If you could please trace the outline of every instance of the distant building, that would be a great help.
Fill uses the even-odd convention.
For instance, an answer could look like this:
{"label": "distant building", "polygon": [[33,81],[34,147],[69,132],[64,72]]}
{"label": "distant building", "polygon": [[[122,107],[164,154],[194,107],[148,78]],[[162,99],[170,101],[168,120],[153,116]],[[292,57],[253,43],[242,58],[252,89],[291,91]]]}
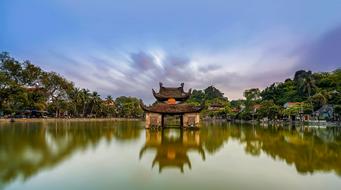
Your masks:
{"label": "distant building", "polygon": [[334,110],[333,105],[327,104],[328,105],[323,105],[321,108],[314,112],[315,115],[320,119],[325,120],[329,120],[333,118],[334,114]]}
{"label": "distant building", "polygon": [[256,104],[252,106],[253,113],[254,112],[255,112],[261,108],[261,104]]}
{"label": "distant building", "polygon": [[208,106],[208,110],[213,111],[219,111],[224,110],[224,106],[222,104],[216,103],[212,103],[212,104]]}
{"label": "distant building", "polygon": [[28,92],[32,92],[30,93],[35,92],[42,90],[44,90],[44,88],[42,87],[37,86],[39,85],[29,86],[25,86],[27,85],[23,86],[23,88]]}
{"label": "distant building", "polygon": [[294,107],[302,105],[302,102],[288,102],[283,105],[283,106],[285,109]]}
{"label": "distant building", "polygon": [[[288,114],[288,119],[292,121],[299,120],[310,120],[310,116],[306,114],[304,116],[303,113],[303,109],[304,108],[300,109],[300,113],[293,113],[289,115]],[[283,107],[286,109],[288,109],[296,107],[299,107],[304,103],[300,102],[288,102],[283,105]],[[301,116],[300,114],[301,112]]]}
{"label": "distant building", "polygon": [[115,104],[114,100],[103,100],[103,103],[108,106],[115,106]]}
{"label": "distant building", "polygon": [[234,113],[238,113],[242,110],[239,108],[232,108],[232,112]]}

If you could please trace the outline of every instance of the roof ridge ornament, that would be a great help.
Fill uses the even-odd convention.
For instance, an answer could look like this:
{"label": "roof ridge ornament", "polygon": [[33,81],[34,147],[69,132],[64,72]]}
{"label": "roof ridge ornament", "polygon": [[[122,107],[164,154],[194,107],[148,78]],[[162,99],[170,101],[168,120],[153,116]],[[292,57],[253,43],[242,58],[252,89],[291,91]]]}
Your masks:
{"label": "roof ridge ornament", "polygon": [[179,84],[182,86],[174,87],[165,87],[162,82],[159,82],[160,87],[159,92],[156,92],[153,88],[152,90],[154,97],[159,101],[166,101],[170,98],[174,98],[175,100],[179,102],[183,102],[187,100],[191,94],[191,89],[187,92],[184,91],[184,83]]}

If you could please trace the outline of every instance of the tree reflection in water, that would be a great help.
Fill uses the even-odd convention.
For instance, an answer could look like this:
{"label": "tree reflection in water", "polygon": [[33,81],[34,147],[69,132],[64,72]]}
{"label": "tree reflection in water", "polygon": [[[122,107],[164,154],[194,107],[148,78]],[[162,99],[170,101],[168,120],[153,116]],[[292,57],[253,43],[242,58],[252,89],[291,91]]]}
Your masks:
{"label": "tree reflection in water", "polygon": [[77,151],[85,150],[90,147],[96,147],[102,139],[109,142],[114,138],[119,141],[126,141],[135,140],[140,137],[140,123],[131,121],[129,122],[60,122],[24,123],[6,124],[0,127],[0,177],[1,181],[7,183],[20,177],[25,180],[39,172],[40,170],[54,167],[71,156]]}
{"label": "tree reflection in water", "polygon": [[142,137],[141,133],[145,134],[146,140],[140,151],[141,158],[147,150],[156,150],[151,166],[158,165],[159,171],[172,167],[176,167],[183,171],[185,166],[191,169],[192,165],[188,153],[192,151],[194,156],[198,156],[204,162],[206,156],[212,156],[219,151],[225,151],[224,146],[229,146],[229,141],[234,141],[241,145],[247,155],[256,156],[265,154],[278,161],[284,161],[288,164],[293,165],[300,174],[307,174],[317,172],[334,172],[341,177],[341,128],[328,128],[322,129],[303,127],[285,127],[255,126],[242,124],[216,123],[207,123],[199,130],[166,129],[157,131],[140,129],[144,124],[140,122],[47,122],[3,124],[0,128],[0,183],[8,183],[18,178],[28,179],[42,170],[55,167],[78,151],[83,151],[97,146],[103,141],[112,142],[113,139],[122,142],[136,141],[136,146],[142,146],[137,142]]}
{"label": "tree reflection in water", "polygon": [[156,154],[152,162],[152,166],[158,163],[160,172],[165,168],[174,167],[179,168],[182,173],[185,164],[191,168],[191,162],[188,157],[188,152],[192,150],[198,151],[204,161],[206,152],[211,155],[222,149],[223,145],[228,143],[229,139],[235,141],[242,145],[246,154],[254,156],[258,156],[263,153],[275,160],[285,161],[289,165],[293,164],[296,168],[297,172],[301,174],[313,173],[318,171],[329,172],[334,172],[341,177],[341,128],[326,128],[322,129],[309,127],[255,126],[245,124],[235,125],[237,124],[221,123],[206,123],[204,127],[196,131],[175,129],[173,130],[167,129],[158,131],[146,130],[146,142],[140,152],[140,159],[146,150],[155,150]]}
{"label": "tree reflection in water", "polygon": [[[230,139],[235,140],[240,144],[242,144],[246,153],[254,156],[258,156],[262,153],[264,153],[276,160],[282,160],[289,164],[294,164],[298,173],[302,174],[313,173],[317,171],[329,172],[332,171],[336,172],[341,177],[341,128],[333,127],[328,128],[298,127],[268,126],[255,126],[242,124],[238,126],[235,125],[227,128],[226,135]],[[215,136],[215,138],[221,137],[224,135]],[[222,145],[216,144],[216,148]],[[212,126],[209,130],[213,130]]]}

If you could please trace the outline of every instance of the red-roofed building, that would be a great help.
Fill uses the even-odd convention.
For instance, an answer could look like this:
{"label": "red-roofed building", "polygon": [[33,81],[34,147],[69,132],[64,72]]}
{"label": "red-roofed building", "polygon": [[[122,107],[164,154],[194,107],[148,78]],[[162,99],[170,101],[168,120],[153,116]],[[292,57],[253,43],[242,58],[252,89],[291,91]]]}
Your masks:
{"label": "red-roofed building", "polygon": [[302,102],[288,102],[284,104],[283,107],[287,109],[288,108],[290,108],[302,105]]}

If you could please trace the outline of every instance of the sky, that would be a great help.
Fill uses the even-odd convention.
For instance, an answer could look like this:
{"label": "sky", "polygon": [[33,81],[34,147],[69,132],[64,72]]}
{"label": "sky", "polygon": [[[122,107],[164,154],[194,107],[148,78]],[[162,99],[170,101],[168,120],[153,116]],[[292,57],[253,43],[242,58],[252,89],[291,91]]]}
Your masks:
{"label": "sky", "polygon": [[179,86],[181,82],[185,82],[185,88],[203,89],[210,85],[216,86],[230,99],[242,98],[244,89],[256,87],[262,89],[274,82],[282,81],[293,76],[295,71],[302,69],[311,70],[316,72],[331,71],[341,67],[341,0],[231,0],[84,0],[0,0],[0,51],[6,51],[19,60],[28,60],[48,71],[54,71],[74,82],[76,86],[98,92],[104,97],[108,95],[115,97],[123,95],[140,97],[147,102],[153,102],[152,88],[158,89],[159,82],[163,82],[165,86]]}

